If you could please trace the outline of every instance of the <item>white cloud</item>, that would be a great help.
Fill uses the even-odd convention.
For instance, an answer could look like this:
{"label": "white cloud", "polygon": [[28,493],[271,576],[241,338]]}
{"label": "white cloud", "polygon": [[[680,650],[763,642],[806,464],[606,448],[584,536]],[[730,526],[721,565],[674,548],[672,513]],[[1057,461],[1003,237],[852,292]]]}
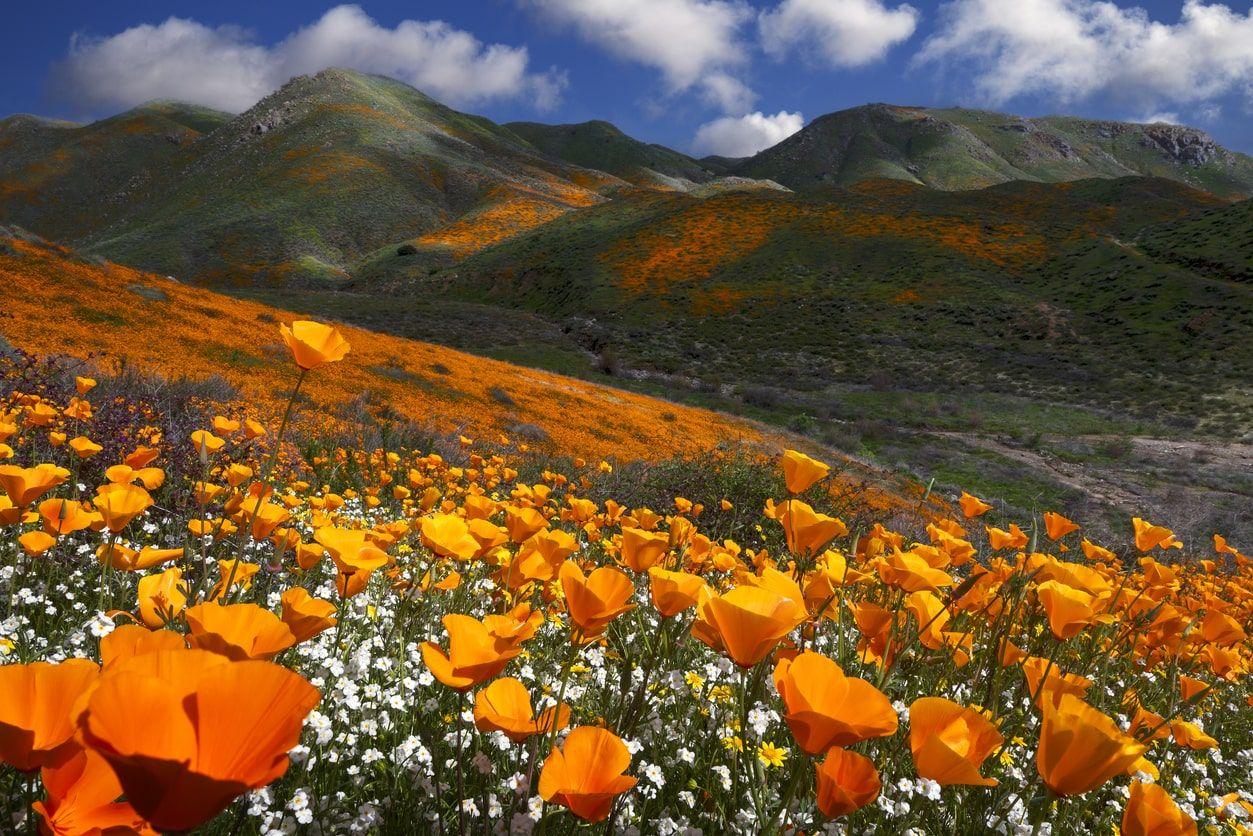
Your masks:
{"label": "white cloud", "polygon": [[54,84],[62,96],[88,108],[121,108],[160,98],[177,99],[237,112],[246,109],[293,76],[337,66],[396,77],[440,100],[463,107],[489,100],[528,96],[542,108],[554,105],[566,80],[559,72],[529,73],[527,48],[482,43],[472,35],[440,21],[404,20],[393,29],[381,26],[356,5],[340,5],[272,47],[257,44],[249,31],[233,26],[209,27],[194,20],[172,17],[162,23],[137,25],[110,37],[73,36],[68,56],[54,70]]}
{"label": "white cloud", "polygon": [[758,21],[762,45],[768,54],[781,59],[796,50],[820,59],[835,67],[852,67],[865,65],[883,59],[890,48],[910,38],[915,30],[921,14],[906,3],[889,9],[881,0],[784,0],[775,9],[761,13]]}
{"label": "white cloud", "polygon": [[659,70],[671,94],[696,88],[708,101],[729,112],[743,112],[756,96],[734,73],[746,62],[749,47],[741,41],[740,30],[753,16],[744,0],[518,0],[524,5],[534,7],[555,21],[574,27],[582,37],[622,58]]}
{"label": "white cloud", "polygon": [[800,130],[804,125],[804,116],[799,112],[780,111],[772,116],[756,112],[737,117],[723,117],[699,126],[693,142],[693,150],[702,155],[713,154],[730,157],[746,157],[772,146]]}
{"label": "white cloud", "polygon": [[953,0],[940,9],[941,24],[915,57],[915,65],[937,64],[972,73],[977,97],[996,105],[1022,95],[1038,95],[1066,103],[1102,95],[1148,113],[1168,104],[1195,105],[1233,93],[1253,100],[1253,11],[1243,15],[1222,4],[1185,0],[1177,23],[1153,21],[1144,9],[1088,0]]}

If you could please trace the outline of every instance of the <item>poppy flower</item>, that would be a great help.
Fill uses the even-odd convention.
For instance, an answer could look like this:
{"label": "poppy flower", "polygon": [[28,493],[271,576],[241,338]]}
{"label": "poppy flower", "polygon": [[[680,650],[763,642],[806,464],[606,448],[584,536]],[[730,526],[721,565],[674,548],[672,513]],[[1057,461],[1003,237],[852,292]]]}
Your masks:
{"label": "poppy flower", "polygon": [[941,569],[935,568],[922,556],[914,552],[895,551],[892,555],[883,560],[879,565],[879,575],[884,582],[908,592],[928,591],[939,594],[941,587],[952,586],[953,578]]}
{"label": "poppy flower", "polygon": [[898,726],[898,717],[886,696],[866,680],[845,676],[839,665],[827,657],[811,651],[804,651],[792,659],[780,659],[774,670],[774,682],[786,708],[785,719],[800,747],[809,754],[816,755],[833,746],[850,746],[862,740],[895,734]]}
{"label": "poppy flower", "polygon": [[420,524],[421,542],[435,554],[460,560],[468,560],[479,554],[480,544],[472,535],[466,520],[454,514],[437,514],[422,519]]}
{"label": "poppy flower", "polygon": [[101,677],[77,723],[84,743],[109,762],[120,782],[128,802],[155,828],[171,831],[189,831],[218,815],[243,793],[266,785],[283,775],[288,765],[287,753],[299,743],[303,721],[320,700],[319,691],[294,672],[265,661],[232,662],[218,655],[198,649],[142,654],[117,665]]}
{"label": "poppy flower", "polygon": [[513,638],[504,638],[494,633],[486,624],[466,615],[450,614],[442,619],[449,638],[449,648],[447,652],[431,642],[424,642],[421,646],[422,657],[428,669],[441,683],[457,691],[466,691],[500,673],[510,660],[522,652],[520,641]]}
{"label": "poppy flower", "polygon": [[131,521],[145,512],[153,503],[153,499],[145,489],[132,484],[119,484],[111,483],[100,487],[93,501],[93,506],[102,517],[107,528],[114,534],[120,533]]}
{"label": "poppy flower", "polygon": [[280,324],[280,333],[294,360],[301,369],[312,370],[326,363],[342,360],[350,350],[350,345],[338,330],[333,327],[318,322],[299,320],[289,325]]}
{"label": "poppy flower", "polygon": [[96,555],[100,563],[122,571],[140,571],[155,567],[183,557],[185,553],[183,548],[169,549],[157,549],[146,547],[139,550],[135,550],[116,542],[104,544],[97,549]]}
{"label": "poppy flower", "polygon": [[322,527],[315,532],[314,539],[324,548],[342,573],[371,572],[387,564],[389,559],[386,553],[367,540],[366,532],[359,530],[330,527]]}
{"label": "poppy flower", "polygon": [[12,465],[0,465],[0,488],[8,497],[14,507],[25,508],[49,490],[63,483],[71,473],[64,468],[49,464],[41,464],[31,468],[24,468]]}
{"label": "poppy flower", "polygon": [[77,501],[62,499],[47,499],[40,503],[38,508],[43,528],[47,533],[55,535],[64,535],[89,528],[92,524],[93,516],[83,504]]}
{"label": "poppy flower", "polygon": [[251,603],[223,605],[213,601],[207,601],[186,609],[184,614],[189,628],[188,642],[191,646],[223,655],[233,660],[271,660],[280,653],[296,644],[297,640],[290,627],[270,611]]}
{"label": "poppy flower", "polygon": [[1062,694],[1055,705],[1047,700],[1042,706],[1042,724],[1037,752],[1037,767],[1045,784],[1057,795],[1066,796],[1083,794],[1100,786],[1116,775],[1122,774],[1141,757],[1147,747],[1120,730],[1111,718],[1071,694]]}
{"label": "poppy flower", "polygon": [[522,507],[510,505],[505,507],[505,527],[511,539],[516,543],[522,543],[541,530],[548,526],[548,521],[538,510],[532,507]]}
{"label": "poppy flower", "polygon": [[19,544],[24,552],[29,556],[37,556],[45,552],[56,544],[56,538],[41,529],[22,534],[18,539]]}
{"label": "poppy flower", "polygon": [[784,529],[789,551],[797,555],[810,555],[820,550],[835,537],[848,535],[847,528],[841,520],[816,512],[810,505],[795,499],[789,499],[778,507],[778,520]]}
{"label": "poppy flower", "polygon": [[85,659],[70,659],[57,664],[42,662],[0,665],[0,762],[7,763],[20,771],[29,772],[50,763],[56,751],[70,740],[73,733],[72,709],[76,701],[97,680],[99,669],[95,663]]}
{"label": "poppy flower", "polygon": [[336,606],[331,602],[312,597],[304,587],[291,587],[281,595],[282,619],[294,636],[297,643],[303,642],[336,625]]}
{"label": "poppy flower", "polygon": [[159,573],[145,576],[139,580],[137,587],[137,599],[139,619],[149,628],[156,629],[161,627],[181,613],[184,609],[187,601],[186,586],[182,578],[182,570],[178,568],[171,568]]}
{"label": "poppy flower", "polygon": [[994,724],[978,711],[939,697],[922,697],[910,705],[910,746],[918,775],[944,785],[996,786],[996,779],[984,777],[979,772],[981,764],[1005,741]]}
{"label": "poppy flower", "polygon": [[963,491],[958,501],[964,516],[968,519],[981,516],[994,507],[987,503],[975,496]]}
{"label": "poppy flower", "polygon": [[836,818],[847,815],[873,802],[879,795],[881,788],[880,777],[872,761],[863,755],[838,747],[832,747],[816,768],[817,806],[827,818]]}
{"label": "poppy flower", "polygon": [[68,442],[69,446],[80,459],[87,459],[96,455],[102,451],[103,447],[85,436],[78,436]]}
{"label": "poppy flower", "polygon": [[1020,529],[1017,524],[1011,524],[1009,532],[995,527],[985,526],[990,546],[993,550],[1014,549],[1023,549],[1028,545],[1029,541],[1028,535]]}
{"label": "poppy flower", "polygon": [[1032,656],[1025,659],[1022,664],[1022,669],[1028,684],[1029,692],[1034,697],[1037,707],[1045,702],[1056,704],[1065,693],[1080,697],[1085,695],[1092,682],[1085,677],[1062,671],[1055,663],[1051,665],[1047,659]]}
{"label": "poppy flower", "polygon": [[1036,594],[1048,618],[1051,631],[1060,640],[1070,639],[1092,623],[1097,618],[1096,598],[1092,594],[1053,580],[1049,580],[1037,585]]}
{"label": "poppy flower", "polygon": [[1081,547],[1084,554],[1089,560],[1112,561],[1117,558],[1115,553],[1085,538],[1081,542]]}
{"label": "poppy flower", "polygon": [[1196,836],[1198,830],[1195,821],[1181,810],[1165,791],[1158,784],[1135,781],[1131,784],[1129,797],[1121,823],[1121,836]]}
{"label": "poppy flower", "polygon": [[829,474],[830,466],[795,450],[785,450],[781,458],[781,465],[784,473],[785,483],[788,491],[793,494],[801,494]]}
{"label": "poppy flower", "polygon": [[535,718],[529,693],[519,680],[509,677],[503,677],[495,680],[475,695],[474,713],[476,727],[483,732],[500,731],[507,735],[513,742],[518,743],[537,733],[546,733],[553,730],[565,728],[569,724],[570,708],[563,704],[559,711],[550,706]]}
{"label": "poppy flower", "polygon": [[106,669],[124,660],[147,653],[186,649],[186,642],[182,634],[168,630],[150,630],[137,624],[122,624],[100,640],[99,648],[102,666]]}
{"label": "poppy flower", "polygon": [[573,561],[568,560],[562,565],[559,575],[569,616],[583,638],[592,638],[602,634],[613,619],[634,608],[634,604],[628,603],[635,590],[629,576],[614,567],[599,567],[586,576]]}
{"label": "poppy flower", "polygon": [[669,537],[664,534],[648,532],[632,527],[624,527],[622,531],[620,552],[622,560],[632,571],[639,572],[648,571],[662,560],[670,547]]}
{"label": "poppy flower", "polygon": [[82,834],[124,833],[155,834],[128,802],[118,800],[122,793],[121,784],[108,762],[94,751],[74,746],[53,764],[44,767],[40,774],[46,797],[31,805],[41,821],[41,832],[58,836],[76,836]]}
{"label": "poppy flower", "polygon": [[704,579],[697,575],[679,571],[670,571],[654,566],[648,570],[650,582],[650,591],[653,603],[661,616],[669,618],[696,605],[701,590],[707,587]]}
{"label": "poppy flower", "polygon": [[582,726],[572,730],[561,747],[553,749],[544,762],[539,781],[539,793],[543,799],[566,807],[578,818],[595,823],[607,818],[616,797],[634,787],[638,779],[623,774],[630,765],[630,753],[621,739],[604,728]]}
{"label": "poppy flower", "polygon": [[1171,530],[1162,526],[1158,526],[1137,517],[1132,519],[1136,548],[1142,552],[1147,552],[1159,547],[1163,549],[1172,548],[1182,549],[1182,543],[1178,541]]}
{"label": "poppy flower", "polygon": [[1055,541],[1060,539],[1070,533],[1078,530],[1080,526],[1064,516],[1054,512],[1044,512],[1043,519],[1047,535],[1050,539]]}
{"label": "poppy flower", "polygon": [[691,628],[692,635],[715,650],[724,652],[740,667],[752,667],[771,653],[780,641],[808,618],[802,597],[798,599],[787,597],[772,589],[742,584],[720,595],[704,594]]}

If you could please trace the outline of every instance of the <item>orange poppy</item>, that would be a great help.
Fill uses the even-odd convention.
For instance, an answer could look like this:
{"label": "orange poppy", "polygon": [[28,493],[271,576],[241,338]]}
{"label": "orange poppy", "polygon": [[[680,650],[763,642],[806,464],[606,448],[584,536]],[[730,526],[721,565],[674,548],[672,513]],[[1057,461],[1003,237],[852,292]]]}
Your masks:
{"label": "orange poppy", "polygon": [[701,590],[707,588],[704,579],[697,575],[680,571],[670,571],[654,566],[648,570],[650,582],[650,591],[653,603],[661,616],[669,618],[696,605]]}
{"label": "orange poppy", "polygon": [[509,677],[503,677],[495,680],[475,695],[474,714],[476,727],[482,731],[501,731],[517,744],[536,734],[564,728],[569,725],[570,708],[563,704],[558,712],[553,705],[543,710],[537,719],[534,715],[530,695],[519,680]]}
{"label": "orange poppy", "polygon": [[119,662],[142,654],[155,652],[186,649],[186,643],[183,635],[169,630],[150,630],[136,624],[125,624],[119,626],[100,640],[99,647],[102,664],[106,669]]}
{"label": "orange poppy", "polygon": [[634,787],[638,779],[623,774],[630,765],[630,754],[625,744],[613,733],[603,728],[583,726],[572,730],[561,747],[553,749],[544,762],[539,781],[539,793],[543,799],[565,806],[578,818],[595,823],[607,818],[616,797]]}
{"label": "orange poppy", "polygon": [[1071,694],[1061,694],[1056,704],[1044,702],[1042,724],[1037,752],[1037,767],[1044,782],[1055,794],[1065,796],[1083,794],[1102,785],[1111,778],[1124,772],[1141,757],[1147,747],[1120,730],[1111,718]]}
{"label": "orange poppy", "polygon": [[100,487],[93,501],[93,506],[102,517],[107,528],[114,534],[120,533],[131,521],[145,512],[153,503],[153,499],[146,490],[136,485],[111,483]]}
{"label": "orange poppy", "polygon": [[371,572],[387,564],[389,560],[388,555],[367,539],[366,532],[359,530],[330,527],[322,527],[315,532],[314,539],[326,550],[341,573],[351,574],[357,572]]}
{"label": "orange poppy", "polygon": [[990,546],[993,550],[1014,549],[1024,549],[1029,542],[1028,535],[1020,529],[1017,524],[1011,524],[1009,532],[995,527],[985,526]]}
{"label": "orange poppy", "polygon": [[802,595],[788,597],[773,589],[750,585],[740,585],[721,595],[704,594],[691,628],[692,635],[715,650],[724,652],[740,667],[752,667],[771,653],[780,641],[808,618]]}
{"label": "orange poppy", "polygon": [[421,542],[437,555],[468,561],[479,553],[480,543],[472,534],[466,520],[454,514],[437,514],[422,519],[420,524]]}
{"label": "orange poppy", "polygon": [[320,700],[320,692],[297,674],[265,661],[232,662],[219,655],[196,649],[144,654],[117,664],[101,677],[77,723],[84,742],[109,762],[120,782],[128,802],[155,828],[172,831],[188,831],[215,817],[243,792],[270,784],[287,770],[287,752],[298,744],[304,719]]}
{"label": "orange poppy", "polygon": [[895,734],[898,726],[898,718],[887,697],[867,681],[846,676],[838,664],[827,657],[811,651],[804,651],[792,659],[780,659],[774,671],[774,682],[786,708],[785,719],[800,747],[809,754],[816,755],[833,746],[850,746],[862,740]]}
{"label": "orange poppy", "polygon": [[795,450],[785,450],[781,458],[781,465],[784,472],[785,483],[789,492],[793,494],[800,494],[828,475],[830,466]]}
{"label": "orange poppy", "polygon": [[1078,530],[1080,526],[1064,516],[1054,512],[1044,512],[1043,519],[1047,535],[1052,540],[1056,541],[1068,534]]}
{"label": "orange poppy", "polygon": [[449,638],[448,653],[429,641],[421,644],[421,654],[428,669],[444,685],[458,691],[466,691],[500,673],[510,660],[522,652],[519,638],[503,637],[493,632],[487,624],[463,614],[449,614],[442,619]]}
{"label": "orange poppy", "polygon": [[1047,615],[1051,631],[1058,639],[1065,640],[1072,638],[1092,623],[1097,617],[1096,596],[1054,580],[1048,580],[1038,585],[1036,589],[1037,596]]}
{"label": "orange poppy", "polygon": [[1135,781],[1131,784],[1129,797],[1121,823],[1121,836],[1196,836],[1198,830],[1195,821],[1181,810],[1165,791],[1158,784]]}
{"label": "orange poppy", "polygon": [[1137,517],[1132,519],[1136,548],[1142,552],[1148,552],[1155,548],[1182,548],[1182,543],[1178,541],[1171,530],[1162,526],[1158,526]]}
{"label": "orange poppy", "polygon": [[207,601],[185,609],[185,616],[189,629],[188,642],[192,647],[214,652],[236,661],[251,660],[271,660],[280,653],[296,644],[297,640],[290,627],[270,611],[251,603],[223,605],[215,601]]}
{"label": "orange poppy", "polygon": [[42,800],[35,802],[32,807],[41,820],[41,832],[58,836],[78,836],[82,834],[155,834],[128,802],[118,800],[122,793],[121,783],[107,761],[94,751],[75,746],[55,763],[44,767],[40,775],[47,796]]}
{"label": "orange poppy", "polygon": [[297,365],[304,370],[311,370],[329,362],[335,362],[343,359],[350,350],[350,345],[338,330],[333,327],[317,322],[300,320],[294,322],[289,326],[281,323],[280,332],[283,340]]}
{"label": "orange poppy", "polygon": [[24,468],[12,465],[0,465],[0,488],[8,497],[14,507],[25,508],[49,490],[63,483],[71,473],[64,468],[49,464],[41,464],[31,468]]}
{"label": "orange poppy", "polygon": [[963,491],[958,502],[960,506],[964,516],[968,519],[981,516],[994,507],[987,503],[975,496]]}
{"label": "orange poppy", "polygon": [[583,638],[589,638],[601,635],[613,619],[634,608],[634,604],[628,603],[634,592],[634,587],[628,575],[613,567],[599,567],[586,576],[574,561],[567,560],[562,566],[559,575],[569,616]]}
{"label": "orange poppy", "polygon": [[20,771],[29,772],[51,763],[57,750],[70,740],[73,732],[72,708],[77,699],[95,683],[99,672],[98,665],[86,659],[70,659],[57,664],[41,662],[0,666],[0,762],[7,763]]}
{"label": "orange poppy", "polygon": [[670,546],[669,537],[664,534],[648,532],[625,526],[622,530],[620,551],[622,562],[635,572],[644,572],[649,570],[663,559]]}
{"label": "orange poppy", "polygon": [[44,531],[53,535],[64,535],[89,528],[94,518],[92,514],[81,502],[56,498],[45,500],[38,505]]}
{"label": "orange poppy", "polygon": [[823,760],[816,768],[817,804],[822,813],[830,819],[847,815],[873,802],[879,795],[881,788],[880,777],[872,761],[863,755],[838,747],[832,747]]}
{"label": "orange poppy", "polygon": [[809,505],[799,500],[790,499],[779,505],[777,518],[784,529],[789,551],[797,555],[810,555],[822,549],[834,538],[846,536],[848,532],[847,528],[841,520],[817,512]]}
{"label": "orange poppy", "polygon": [[939,697],[922,697],[910,705],[910,747],[918,774],[943,785],[996,786],[997,780],[980,775],[980,767],[990,754],[1002,744],[1004,739],[994,724],[978,711]]}
{"label": "orange poppy", "polygon": [[297,643],[303,642],[336,625],[336,606],[331,602],[312,597],[304,587],[291,587],[281,595],[282,619],[294,636]]}
{"label": "orange poppy", "polygon": [[146,576],[140,579],[137,588],[137,601],[140,621],[150,628],[155,629],[163,626],[184,610],[187,601],[186,586],[182,579],[182,570],[178,568],[171,568],[160,573]]}

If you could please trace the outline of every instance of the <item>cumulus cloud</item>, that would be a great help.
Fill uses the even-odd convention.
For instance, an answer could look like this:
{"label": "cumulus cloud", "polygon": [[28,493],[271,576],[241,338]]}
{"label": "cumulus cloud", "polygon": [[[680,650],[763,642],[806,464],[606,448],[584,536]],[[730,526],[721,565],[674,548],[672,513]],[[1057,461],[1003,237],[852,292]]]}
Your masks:
{"label": "cumulus cloud", "polygon": [[772,146],[800,130],[804,125],[804,116],[799,112],[781,111],[773,115],[756,112],[737,117],[723,117],[699,126],[693,142],[693,150],[702,155],[712,154],[730,157],[746,157]]}
{"label": "cumulus cloud", "polygon": [[1253,11],[1243,15],[1220,3],[1185,0],[1177,23],[1154,21],[1142,7],[1123,8],[1113,3],[1090,0],[952,0],[940,10],[941,23],[914,59],[916,65],[934,64],[972,72],[975,92],[984,100],[997,105],[1022,95],[1039,95],[1065,103],[1102,96],[1148,113],[1165,105],[1200,105],[1209,100],[1234,93],[1253,100]]}
{"label": "cumulus cloud", "polygon": [[497,44],[485,45],[472,35],[440,21],[404,20],[393,29],[381,26],[356,5],[340,5],[273,46],[259,45],[249,31],[233,26],[210,27],[194,20],[172,17],[162,23],[137,25],[110,37],[73,36],[68,56],[54,69],[53,81],[58,93],[88,109],[128,107],[156,98],[177,99],[237,112],[245,109],[294,76],[336,66],[392,76],[411,84],[438,99],[463,107],[489,100],[527,96],[543,108],[555,105],[566,79],[556,72],[530,73],[526,48]]}
{"label": "cumulus cloud", "polygon": [[743,112],[756,97],[736,74],[747,59],[748,47],[741,39],[741,29],[753,16],[744,0],[519,0],[522,4],[539,10],[551,19],[574,28],[583,37],[615,55],[660,71],[670,94],[696,89],[710,102],[728,112]]}
{"label": "cumulus cloud", "polygon": [[781,59],[796,51],[836,67],[855,67],[882,60],[890,48],[908,39],[913,35],[920,16],[918,11],[906,3],[890,8],[880,0],[784,0],[774,9],[760,14],[758,22],[762,46],[773,57]]}

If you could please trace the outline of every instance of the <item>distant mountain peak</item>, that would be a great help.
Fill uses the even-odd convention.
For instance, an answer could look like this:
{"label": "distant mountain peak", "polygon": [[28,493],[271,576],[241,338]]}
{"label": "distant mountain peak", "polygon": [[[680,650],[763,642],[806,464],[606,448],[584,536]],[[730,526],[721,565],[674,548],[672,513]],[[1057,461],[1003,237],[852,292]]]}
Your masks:
{"label": "distant mountain peak", "polygon": [[950,190],[976,188],[1014,180],[1053,182],[1095,177],[1156,176],[1175,180],[1230,198],[1253,195],[1253,159],[1222,147],[1201,129],[1165,123],[1143,124],[1062,116],[1031,117],[965,108],[934,108],[872,103],[819,116],[797,133],[732,168],[736,174],[773,179],[794,189],[808,190],[884,177]]}

